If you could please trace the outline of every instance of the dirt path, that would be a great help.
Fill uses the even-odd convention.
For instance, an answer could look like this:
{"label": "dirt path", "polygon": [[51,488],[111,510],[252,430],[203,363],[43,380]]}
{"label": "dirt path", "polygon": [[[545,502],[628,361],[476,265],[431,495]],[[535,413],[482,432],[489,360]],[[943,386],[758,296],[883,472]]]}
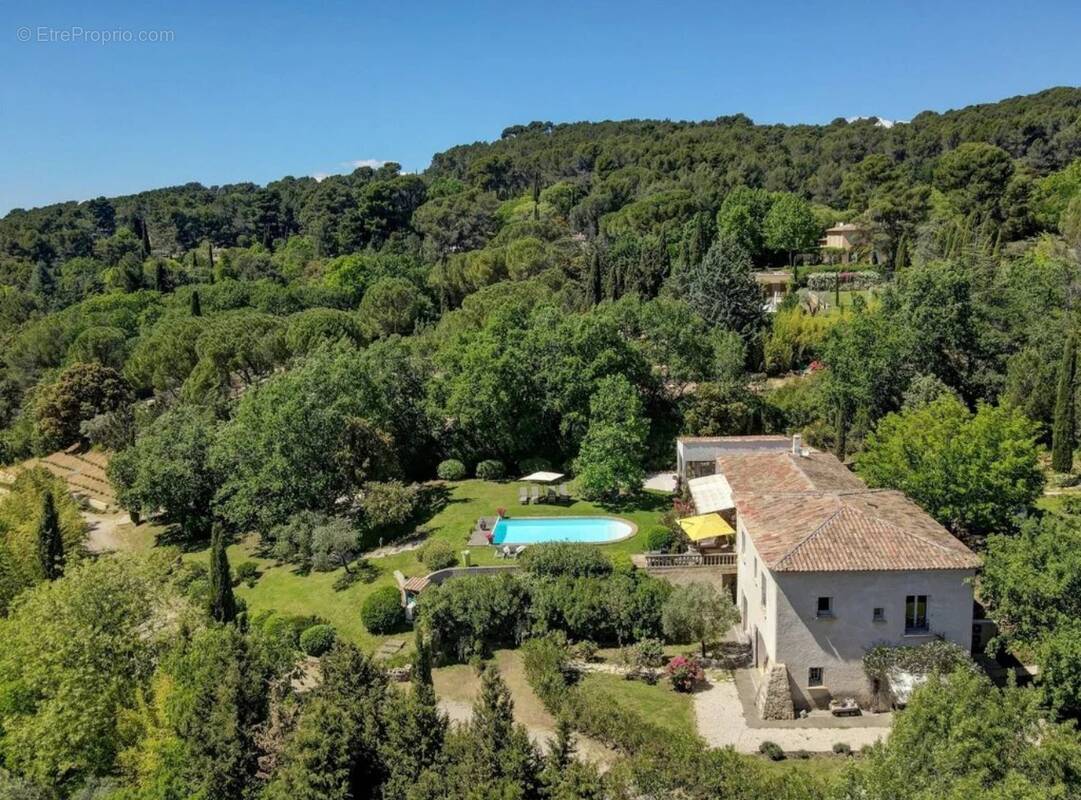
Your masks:
{"label": "dirt path", "polygon": [[[513,651],[497,651],[494,660],[513,698],[515,720],[526,727],[532,741],[543,749],[555,735],[555,720],[544,707],[528,684],[519,654]],[[480,681],[473,668],[466,664],[433,670],[433,679],[440,707],[453,723],[467,724],[472,716],[472,706],[479,691]],[[619,758],[616,753],[599,742],[579,735],[575,738],[578,754],[585,760],[593,763],[603,770],[610,766]]]}
{"label": "dirt path", "polygon": [[82,515],[88,526],[86,546],[89,552],[98,554],[107,552],[126,551],[132,552],[144,550],[153,545],[156,534],[162,530],[160,527],[145,522],[137,526],[133,524],[127,512],[104,513],[91,510],[83,510]]}
{"label": "dirt path", "polygon": [[774,742],[787,752],[803,750],[818,753],[831,751],[834,743],[843,742],[855,750],[874,743],[889,733],[890,718],[886,715],[841,719],[829,718],[830,726],[816,725],[815,718],[773,723],[756,720],[749,724],[737,686],[730,673],[711,673],[709,675],[710,687],[694,695],[698,734],[712,747],[732,747],[741,753],[757,753],[761,743],[768,740]]}

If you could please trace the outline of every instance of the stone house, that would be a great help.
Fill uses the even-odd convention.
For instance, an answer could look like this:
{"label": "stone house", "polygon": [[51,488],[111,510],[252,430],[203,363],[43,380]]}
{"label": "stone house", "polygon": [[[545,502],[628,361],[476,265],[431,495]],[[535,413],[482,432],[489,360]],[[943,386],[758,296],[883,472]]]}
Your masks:
{"label": "stone house", "polygon": [[[831,699],[853,698],[866,705],[874,693],[861,663],[865,652],[876,645],[915,645],[941,637],[970,650],[973,636],[973,578],[980,559],[900,491],[872,490],[833,456],[803,447],[797,435],[781,450],[773,438],[748,437],[744,448],[732,436],[712,443],[717,450],[714,475],[690,481],[693,497],[730,504],[736,532],[736,600],[741,616],[741,630],[750,644],[755,677],[759,685],[759,706],[765,716],[785,717],[802,708],[826,707]],[[684,441],[683,456],[689,459],[700,457],[708,445]],[[713,491],[704,494],[703,485],[712,485]]]}

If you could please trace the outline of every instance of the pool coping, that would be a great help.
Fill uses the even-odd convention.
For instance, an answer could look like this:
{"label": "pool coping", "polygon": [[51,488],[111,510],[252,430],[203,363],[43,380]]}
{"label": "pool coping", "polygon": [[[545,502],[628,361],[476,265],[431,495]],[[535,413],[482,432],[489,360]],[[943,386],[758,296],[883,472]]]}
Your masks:
{"label": "pool coping", "polygon": [[[536,520],[605,519],[621,522],[629,526],[630,532],[624,536],[604,542],[569,542],[600,547],[616,544],[632,538],[638,533],[639,527],[635,522],[627,518],[611,515],[533,515],[517,516],[509,515],[503,518],[508,520],[523,519]],[[550,542],[517,542],[509,540],[497,544],[488,542],[485,538],[475,542],[472,536],[469,543],[472,546],[488,546],[499,549],[508,546],[530,546],[538,544],[545,544]],[[478,530],[474,532],[483,538],[484,534]],[[567,540],[550,540],[554,542],[561,542]]]}

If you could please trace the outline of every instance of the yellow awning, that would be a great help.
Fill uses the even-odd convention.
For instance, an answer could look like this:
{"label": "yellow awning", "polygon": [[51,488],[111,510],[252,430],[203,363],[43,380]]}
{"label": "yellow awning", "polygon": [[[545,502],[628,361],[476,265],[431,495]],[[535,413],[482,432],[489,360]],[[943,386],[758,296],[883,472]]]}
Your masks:
{"label": "yellow awning", "polygon": [[679,524],[692,541],[696,541],[723,536],[734,535],[734,530],[717,512],[679,519]]}

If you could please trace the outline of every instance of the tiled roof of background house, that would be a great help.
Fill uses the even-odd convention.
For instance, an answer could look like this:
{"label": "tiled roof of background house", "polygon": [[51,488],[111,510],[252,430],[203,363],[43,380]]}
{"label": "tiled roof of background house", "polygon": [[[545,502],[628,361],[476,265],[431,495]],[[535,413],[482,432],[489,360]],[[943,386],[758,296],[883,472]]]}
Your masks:
{"label": "tiled roof of background house", "polygon": [[725,476],[734,494],[762,493],[859,490],[866,489],[865,484],[832,454],[811,451],[804,456],[785,451],[781,452],[763,452],[727,453],[717,457],[717,472]]}
{"label": "tiled roof of background house", "polygon": [[980,558],[899,491],[863,489],[854,491],[825,491],[746,494],[737,496],[735,502],[739,522],[751,537],[760,556],[772,571],[853,571],[971,569],[980,565]]}

